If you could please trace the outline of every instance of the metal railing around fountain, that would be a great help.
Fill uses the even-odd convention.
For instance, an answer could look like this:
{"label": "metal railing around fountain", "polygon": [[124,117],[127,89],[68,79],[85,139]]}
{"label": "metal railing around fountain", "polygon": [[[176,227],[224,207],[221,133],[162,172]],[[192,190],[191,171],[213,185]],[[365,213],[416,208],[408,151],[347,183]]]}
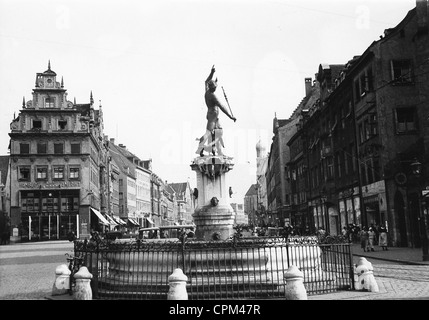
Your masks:
{"label": "metal railing around fountain", "polygon": [[169,288],[168,278],[175,268],[181,268],[188,278],[187,289],[189,300],[220,299],[278,299],[284,297],[284,274],[291,265],[297,266],[304,273],[304,284],[309,295],[354,289],[352,255],[349,243],[338,241],[323,244],[316,237],[300,237],[287,239],[282,237],[235,238],[223,241],[205,241],[183,238],[178,239],[111,241],[104,240],[92,241],[75,241],[75,256],[82,259],[93,276],[91,283],[94,299],[135,299],[139,300],[166,299]]}

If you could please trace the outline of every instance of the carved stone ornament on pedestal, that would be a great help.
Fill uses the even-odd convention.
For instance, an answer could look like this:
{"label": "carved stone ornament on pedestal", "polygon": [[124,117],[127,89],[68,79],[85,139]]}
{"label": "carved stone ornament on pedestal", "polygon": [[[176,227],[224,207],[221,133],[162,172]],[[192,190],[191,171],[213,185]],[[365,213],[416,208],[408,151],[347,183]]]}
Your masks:
{"label": "carved stone ornament on pedestal", "polygon": [[198,204],[193,216],[196,227],[195,237],[202,240],[223,240],[228,239],[233,234],[234,212],[229,202],[229,187],[227,184],[226,174],[232,169],[233,165],[231,157],[215,155],[215,156],[196,157],[190,167],[197,173]]}

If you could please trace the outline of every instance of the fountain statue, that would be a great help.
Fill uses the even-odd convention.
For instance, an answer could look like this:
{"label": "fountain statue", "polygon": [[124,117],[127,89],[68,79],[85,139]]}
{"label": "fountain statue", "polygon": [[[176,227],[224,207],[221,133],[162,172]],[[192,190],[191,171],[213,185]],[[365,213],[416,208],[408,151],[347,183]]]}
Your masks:
{"label": "fountain statue", "polygon": [[[213,80],[215,69],[214,64],[210,73],[205,82],[205,100],[207,107],[207,118],[206,132],[200,139],[198,148],[196,152],[200,156],[193,160],[191,166],[192,170],[196,171],[197,176],[198,204],[193,216],[196,227],[196,231],[195,235],[197,239],[206,240],[224,240],[229,238],[233,233],[234,213],[228,201],[229,189],[227,182],[227,173],[233,168],[232,158],[224,155],[222,148],[224,147],[223,136],[223,130],[219,120],[219,109],[231,119],[235,122],[236,118],[232,114],[226,95],[225,96],[228,108],[224,105],[216,94],[217,84],[217,79]],[[210,152],[205,156],[204,151]]]}

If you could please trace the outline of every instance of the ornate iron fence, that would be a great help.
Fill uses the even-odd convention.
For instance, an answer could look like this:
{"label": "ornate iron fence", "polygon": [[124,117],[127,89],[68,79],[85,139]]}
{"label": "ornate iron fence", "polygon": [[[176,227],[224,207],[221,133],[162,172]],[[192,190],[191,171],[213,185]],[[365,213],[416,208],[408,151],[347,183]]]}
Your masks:
{"label": "ornate iron fence", "polygon": [[226,241],[201,241],[182,237],[181,239],[135,240],[123,240],[109,241],[98,239],[94,241],[75,241],[74,245],[75,257],[83,260],[83,264],[88,267],[93,276],[91,283],[94,299],[166,299],[169,288],[168,278],[176,268],[181,268],[188,278],[187,289],[189,299],[274,299],[284,297],[284,274],[291,265],[297,266],[304,273],[304,284],[309,295],[353,289],[353,269],[351,249],[348,242],[328,241],[310,237],[292,238],[273,237],[237,238]]}

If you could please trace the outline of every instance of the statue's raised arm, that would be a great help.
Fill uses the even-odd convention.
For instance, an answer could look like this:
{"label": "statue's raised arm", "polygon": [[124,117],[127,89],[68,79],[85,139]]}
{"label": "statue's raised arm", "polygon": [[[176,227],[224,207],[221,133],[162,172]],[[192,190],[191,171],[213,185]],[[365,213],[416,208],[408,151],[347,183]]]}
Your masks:
{"label": "statue's raised arm", "polygon": [[[224,147],[222,136],[223,132],[218,116],[219,116],[219,109],[231,119],[235,122],[236,119],[228,109],[215,94],[217,87],[217,78],[213,81],[213,77],[216,70],[214,64],[211,69],[210,73],[205,82],[205,100],[207,108],[207,115],[206,117],[207,121],[206,132],[200,139],[199,147],[196,152],[198,154],[202,157],[204,156],[204,151],[211,151],[215,155],[216,151],[218,155],[223,155],[221,147]],[[206,144],[207,140],[209,144]]]}

